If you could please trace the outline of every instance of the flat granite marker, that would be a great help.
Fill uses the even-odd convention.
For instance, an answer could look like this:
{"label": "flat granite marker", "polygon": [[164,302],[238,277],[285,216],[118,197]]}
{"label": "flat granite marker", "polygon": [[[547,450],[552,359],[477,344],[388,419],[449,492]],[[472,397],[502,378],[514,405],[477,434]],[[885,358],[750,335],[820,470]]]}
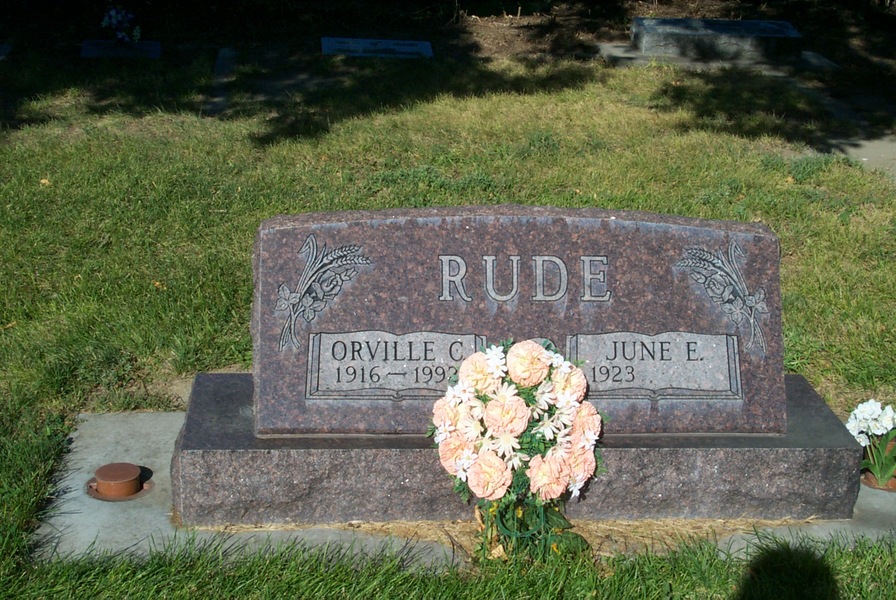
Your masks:
{"label": "flat granite marker", "polygon": [[81,58],[95,59],[99,58],[108,59],[160,59],[162,51],[161,43],[156,41],[140,41],[126,44],[122,44],[112,40],[88,40],[82,43]]}
{"label": "flat granite marker", "polygon": [[453,495],[430,438],[423,437],[434,404],[462,359],[484,345],[505,339],[546,338],[582,365],[589,380],[589,398],[608,419],[601,447],[605,472],[567,510],[572,517],[632,519],[670,517],[849,518],[858,493],[862,449],[803,377],[783,375],[778,240],[764,225],[700,220],[640,213],[513,206],[311,214],[270,219],[259,228],[254,255],[255,291],[252,313],[255,374],[198,374],[172,461],[172,487],[176,517],[182,524],[203,526],[470,518],[470,508]]}
{"label": "flat granite marker", "polygon": [[438,209],[381,213],[339,213],[279,217],[265,222],[257,235],[253,319],[256,426],[258,435],[293,435],[309,433],[425,433],[434,403],[462,360],[486,344],[510,338],[550,338],[570,360],[580,361],[589,379],[589,397],[608,418],[613,433],[784,433],[785,420],[777,237],[764,225],[712,222],[634,213],[507,206],[499,208]]}
{"label": "flat granite marker", "polygon": [[353,57],[409,58],[433,58],[433,52],[430,42],[426,41],[402,40],[390,40],[322,37],[321,42],[323,55],[343,55]]}
{"label": "flat granite marker", "polygon": [[748,60],[763,61],[798,56],[801,50],[802,36],[790,23],[783,21],[667,18],[646,18],[640,17],[633,20],[631,36],[633,46],[646,55],[677,56],[707,60]]}

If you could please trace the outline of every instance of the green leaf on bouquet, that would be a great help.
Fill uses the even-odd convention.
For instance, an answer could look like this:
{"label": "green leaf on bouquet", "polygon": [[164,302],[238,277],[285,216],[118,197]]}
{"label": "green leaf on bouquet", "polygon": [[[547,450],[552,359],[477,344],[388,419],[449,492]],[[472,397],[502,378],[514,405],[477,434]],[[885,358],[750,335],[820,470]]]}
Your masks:
{"label": "green leaf on bouquet", "polygon": [[558,507],[545,507],[545,521],[549,528],[553,530],[565,530],[570,529],[574,526],[570,522],[562,513]]}

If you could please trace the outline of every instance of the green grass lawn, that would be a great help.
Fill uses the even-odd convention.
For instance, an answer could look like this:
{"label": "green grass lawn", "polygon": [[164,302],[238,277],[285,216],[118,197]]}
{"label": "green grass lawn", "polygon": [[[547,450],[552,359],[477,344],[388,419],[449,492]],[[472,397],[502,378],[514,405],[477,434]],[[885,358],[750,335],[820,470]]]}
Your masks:
{"label": "green grass lawn", "polygon": [[[706,218],[765,222],[781,237],[785,370],[805,375],[842,417],[868,396],[893,403],[896,376],[896,184],[848,160],[812,152],[809,145],[849,129],[785,83],[746,72],[691,74],[664,67],[612,71],[594,63],[467,63],[448,59],[402,62],[325,59],[269,62],[246,48],[227,112],[216,119],[202,115],[202,95],[210,83],[214,53],[203,50],[170,51],[160,63],[89,62],[25,48],[0,63],[0,282],[0,596],[218,596],[395,597],[525,597],[725,597],[751,588],[746,562],[719,559],[713,550],[696,542],[668,555],[621,556],[598,564],[564,562],[531,568],[490,566],[473,573],[424,574],[403,571],[388,560],[358,570],[321,559],[296,560],[290,553],[226,560],[214,551],[154,556],[142,561],[114,558],[37,565],[30,562],[29,536],[52,489],[52,475],[76,412],[170,408],[173,400],[151,390],[176,375],[251,361],[250,321],[252,240],[260,220],[282,213],[502,203],[641,210]],[[819,561],[792,548],[786,558],[830,575],[816,597],[885,597],[894,582],[891,542],[848,549],[833,543]],[[272,81],[293,66],[316,75],[323,85],[289,88],[271,97]]]}

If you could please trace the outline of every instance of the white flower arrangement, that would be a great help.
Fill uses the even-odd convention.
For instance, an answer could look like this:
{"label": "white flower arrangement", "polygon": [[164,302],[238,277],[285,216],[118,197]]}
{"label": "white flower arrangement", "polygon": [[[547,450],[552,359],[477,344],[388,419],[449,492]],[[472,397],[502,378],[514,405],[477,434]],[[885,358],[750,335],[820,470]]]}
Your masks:
{"label": "white flower arrangement", "polygon": [[866,457],[862,462],[862,468],[867,469],[877,480],[878,486],[885,486],[889,480],[893,477],[896,470],[896,448],[888,450],[888,446],[896,437],[896,412],[891,405],[884,406],[878,401],[873,398],[855,407],[846,424],[848,430],[865,449]]}

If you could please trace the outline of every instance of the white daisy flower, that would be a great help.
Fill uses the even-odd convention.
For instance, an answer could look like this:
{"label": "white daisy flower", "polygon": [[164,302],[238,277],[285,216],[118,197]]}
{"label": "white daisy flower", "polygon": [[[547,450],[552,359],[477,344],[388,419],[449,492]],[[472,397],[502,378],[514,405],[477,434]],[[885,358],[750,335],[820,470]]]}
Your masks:
{"label": "white daisy flower", "polygon": [[496,378],[503,378],[507,372],[506,359],[503,347],[493,345],[485,350],[485,355],[489,373]]}
{"label": "white daisy flower", "polygon": [[575,420],[577,409],[577,405],[575,406],[570,406],[558,407],[553,419],[558,423],[564,426],[571,426]]}
{"label": "white daisy flower", "polygon": [[548,352],[548,358],[550,363],[553,368],[558,369],[566,362],[565,358],[561,354],[553,352]]}
{"label": "white daisy flower", "polygon": [[565,374],[571,373],[575,367],[571,362],[564,360],[560,365],[554,368],[559,372]]}
{"label": "white daisy flower", "polygon": [[476,442],[482,438],[483,430],[484,429],[481,421],[477,419],[464,417],[460,419],[457,425],[457,430],[467,441]]}
{"label": "white daisy flower", "polygon": [[564,428],[557,432],[557,440],[556,445],[550,450],[559,457],[568,457],[572,450],[572,443],[569,428]]}
{"label": "white daisy flower", "polygon": [[505,459],[505,463],[509,469],[514,470],[518,470],[526,463],[530,460],[530,457],[523,453],[515,452]]}
{"label": "white daisy flower", "polygon": [[493,438],[490,442],[490,447],[500,456],[506,459],[513,455],[520,447],[519,439],[510,434],[505,433]]}
{"label": "white daisy flower", "polygon": [[581,475],[577,475],[577,476],[571,479],[569,484],[567,488],[571,493],[571,498],[576,498],[579,496],[582,489],[587,481],[587,478]]}
{"label": "white daisy flower", "polygon": [[594,449],[599,438],[598,434],[594,431],[586,430],[581,436],[579,447],[586,450],[591,451]]}
{"label": "white daisy flower", "polygon": [[535,433],[541,433],[546,440],[550,441],[554,440],[558,432],[561,428],[554,420],[546,416],[545,416],[539,424],[534,430]]}
{"label": "white daisy flower", "polygon": [[570,392],[562,392],[556,395],[556,399],[555,404],[559,410],[572,410],[574,411],[578,409],[579,403],[574,393]]}
{"label": "white daisy flower", "polygon": [[444,423],[438,427],[434,435],[434,441],[438,444],[448,438],[452,432],[456,430],[454,426],[448,423]]}
{"label": "white daisy flower", "polygon": [[458,470],[468,470],[473,464],[478,457],[478,455],[473,449],[465,449],[457,459],[456,458],[455,464]]}
{"label": "white daisy flower", "polygon": [[508,402],[513,397],[517,395],[518,391],[517,387],[511,383],[503,383],[491,396],[492,399],[501,402]]}
{"label": "white daisy flower", "polygon": [[474,420],[482,420],[485,409],[485,404],[480,400],[474,396],[474,397],[464,403],[464,408]]}
{"label": "white daisy flower", "polygon": [[455,386],[448,386],[446,394],[446,400],[452,405],[459,405],[472,399],[475,399],[475,392],[474,388],[459,381]]}

